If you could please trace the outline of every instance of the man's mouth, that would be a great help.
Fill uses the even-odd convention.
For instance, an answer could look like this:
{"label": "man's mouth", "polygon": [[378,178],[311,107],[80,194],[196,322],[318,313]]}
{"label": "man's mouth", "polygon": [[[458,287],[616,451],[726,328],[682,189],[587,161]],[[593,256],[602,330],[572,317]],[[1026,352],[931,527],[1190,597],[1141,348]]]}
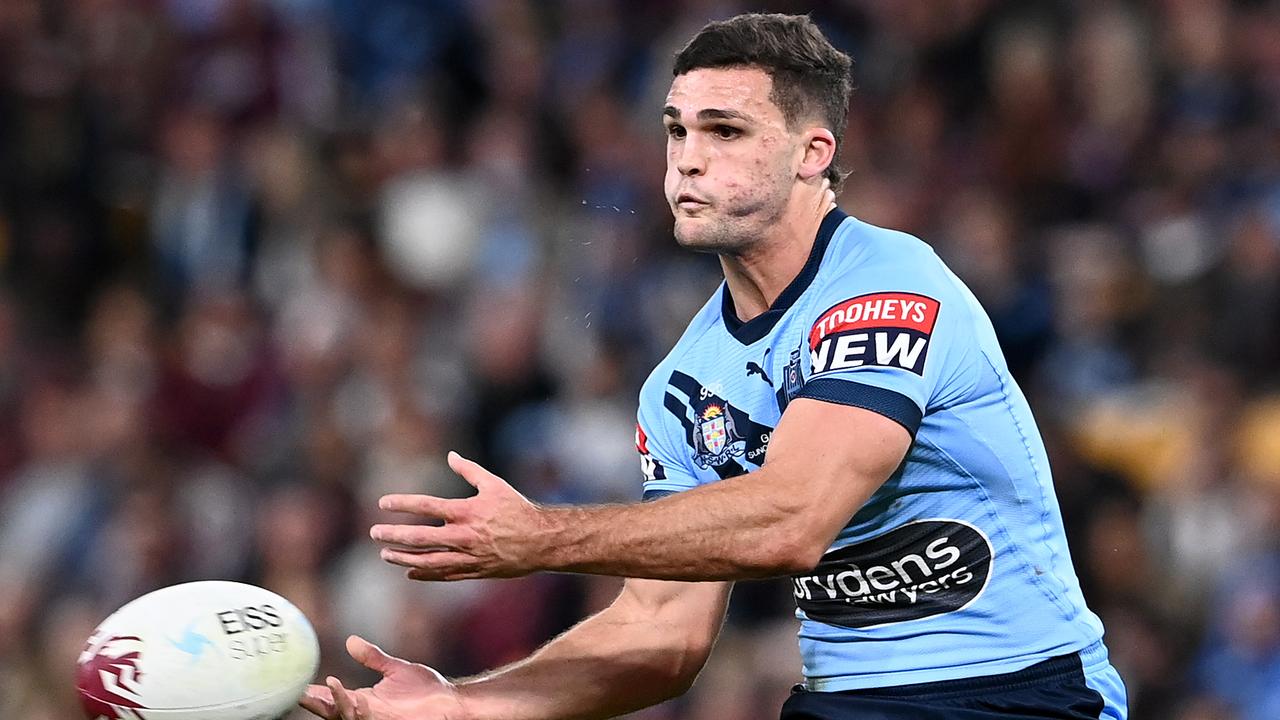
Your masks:
{"label": "man's mouth", "polygon": [[676,206],[683,209],[694,209],[710,204],[704,199],[691,193],[683,192],[676,197]]}

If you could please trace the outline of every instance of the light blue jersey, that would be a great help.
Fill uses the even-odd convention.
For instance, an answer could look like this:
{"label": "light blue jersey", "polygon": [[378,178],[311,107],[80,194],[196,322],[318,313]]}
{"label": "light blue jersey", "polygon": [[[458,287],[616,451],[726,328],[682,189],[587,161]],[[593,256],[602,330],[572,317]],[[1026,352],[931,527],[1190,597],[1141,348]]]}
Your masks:
{"label": "light blue jersey", "polygon": [[[702,309],[667,358],[654,371],[641,390],[637,439],[644,469],[646,497],[675,492],[755,470],[765,462],[770,435],[790,400],[808,398],[866,408],[901,423],[915,438],[902,465],[849,521],[814,572],[793,578],[807,689],[825,691],[892,686],[1012,672],[1051,657],[1088,649],[1105,658],[1100,621],[1085,605],[1070,558],[1044,447],[1024,396],[1010,375],[989,319],[972,294],[924,243],[906,234],[876,227],[834,210],[824,219],[808,263],[767,312],[743,324],[724,285]],[[859,442],[832,428],[830,442]]]}

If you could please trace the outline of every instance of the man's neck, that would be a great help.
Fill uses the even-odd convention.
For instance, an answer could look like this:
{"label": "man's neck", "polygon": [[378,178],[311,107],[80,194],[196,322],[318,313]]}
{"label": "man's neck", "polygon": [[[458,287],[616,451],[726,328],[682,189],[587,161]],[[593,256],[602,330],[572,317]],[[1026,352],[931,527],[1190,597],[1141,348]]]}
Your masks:
{"label": "man's neck", "polygon": [[781,217],[748,252],[731,255],[720,255],[720,261],[737,316],[742,322],[747,322],[768,310],[787,286],[798,276],[810,256],[818,231],[825,216],[835,205],[833,193],[825,190],[816,199],[798,198],[791,202]]}

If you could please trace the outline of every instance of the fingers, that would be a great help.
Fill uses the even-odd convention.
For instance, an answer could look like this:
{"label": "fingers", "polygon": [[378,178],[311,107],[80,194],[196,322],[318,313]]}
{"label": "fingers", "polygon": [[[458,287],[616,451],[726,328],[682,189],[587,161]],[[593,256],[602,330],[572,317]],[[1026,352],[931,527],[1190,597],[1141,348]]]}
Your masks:
{"label": "fingers", "polygon": [[[440,498],[434,496],[415,494],[390,494],[382,497],[379,502],[379,507],[384,510],[410,513],[421,516],[451,522],[462,518],[467,509],[469,501],[475,498],[459,499]],[[448,455],[448,463],[451,469],[479,491],[483,493],[486,489],[510,489],[506,482],[477,463],[464,458],[456,452],[451,451]]]}
{"label": "fingers", "polygon": [[422,570],[424,575],[413,579],[449,580],[479,577],[475,572],[479,570],[477,559],[473,556],[458,552],[442,551],[425,553],[400,551],[384,547],[380,552],[381,559],[392,564],[412,569]]}
{"label": "fingers", "polygon": [[406,549],[419,552],[443,550],[457,550],[465,547],[465,540],[471,533],[455,525],[433,526],[411,525],[379,524],[370,527],[370,537],[379,542],[398,547],[392,549]]}
{"label": "fingers", "polygon": [[389,494],[379,499],[379,507],[384,510],[410,513],[424,517],[443,520],[447,522],[456,520],[464,509],[464,500],[440,498],[428,495],[408,494]]}
{"label": "fingers", "polygon": [[299,700],[299,705],[313,714],[326,720],[338,720],[339,716],[334,702],[332,693],[328,687],[320,685],[309,685],[305,690],[303,695]]}
{"label": "fingers", "polygon": [[384,561],[407,568],[406,577],[411,580],[428,581],[453,581],[484,578],[504,578],[517,577],[528,573],[514,568],[497,567],[483,562],[474,556],[463,553],[444,551],[424,553],[417,553],[383,549],[380,554]]}
{"label": "fingers", "polygon": [[346,648],[351,657],[363,665],[384,675],[388,673],[399,660],[387,654],[376,645],[352,634],[346,641]]}
{"label": "fingers", "polygon": [[332,695],[339,717],[343,720],[360,720],[353,695],[346,690],[337,678],[331,676],[325,681]]}
{"label": "fingers", "polygon": [[[407,494],[390,494],[380,498],[379,507],[383,510],[412,513],[417,515],[444,520],[448,522],[455,521],[466,509],[466,499],[447,499],[427,495]],[[477,463],[464,458],[456,452],[452,451],[448,454],[448,463],[451,469],[479,491],[483,492],[489,488],[508,487],[505,481],[490,472]]]}
{"label": "fingers", "polygon": [[449,582],[485,578],[508,577],[508,574],[490,574],[475,570],[466,570],[458,568],[440,569],[429,569],[411,568],[405,574],[407,579],[418,581],[442,581]]}
{"label": "fingers", "polygon": [[451,468],[477,489],[478,495],[464,499],[447,499],[424,495],[394,494],[382,497],[378,505],[384,510],[401,511],[444,520],[444,525],[378,524],[370,529],[371,538],[389,546],[382,549],[379,556],[385,561],[418,571],[408,576],[413,579],[455,580],[485,577],[515,577],[529,572],[533,566],[522,553],[521,543],[530,535],[519,528],[525,525],[537,525],[536,508],[499,477],[455,452],[449,452],[448,461]]}
{"label": "fingers", "polygon": [[473,461],[464,458],[455,451],[450,451],[446,459],[451,469],[479,491],[483,492],[488,488],[506,485],[505,481],[488,471],[484,467]]}

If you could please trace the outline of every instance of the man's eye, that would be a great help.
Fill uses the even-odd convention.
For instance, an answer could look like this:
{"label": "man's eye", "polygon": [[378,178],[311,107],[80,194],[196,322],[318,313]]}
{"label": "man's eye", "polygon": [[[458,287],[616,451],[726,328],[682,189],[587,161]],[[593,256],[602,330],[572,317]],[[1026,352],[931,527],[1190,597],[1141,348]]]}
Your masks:
{"label": "man's eye", "polygon": [[740,135],[742,131],[738,128],[732,126],[722,125],[717,125],[713,131],[716,136],[721,139],[732,139]]}
{"label": "man's eye", "polygon": [[682,125],[672,124],[667,127],[667,132],[670,137],[678,139],[683,139],[686,134],[686,130]]}

